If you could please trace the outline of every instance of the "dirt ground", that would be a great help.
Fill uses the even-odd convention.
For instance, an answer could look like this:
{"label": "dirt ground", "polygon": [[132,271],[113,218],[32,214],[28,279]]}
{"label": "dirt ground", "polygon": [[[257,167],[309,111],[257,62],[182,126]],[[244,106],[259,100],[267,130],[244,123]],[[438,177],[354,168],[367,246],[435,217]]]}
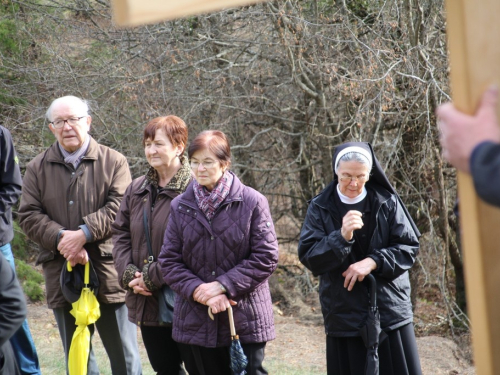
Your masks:
{"label": "dirt ground", "polygon": [[[315,366],[326,375],[324,330],[323,326],[313,325],[306,325],[296,319],[283,317],[277,317],[276,321],[277,333],[277,340],[268,344],[266,351],[266,358],[284,358],[289,364],[303,365],[307,363],[313,367]],[[417,337],[423,373],[425,375],[475,375],[475,370],[462,355],[460,349],[452,340],[437,336]]]}
{"label": "dirt ground", "polygon": [[[294,270],[284,270],[287,272],[278,271],[271,277],[270,283],[275,309],[275,318],[277,334],[277,340],[268,344],[266,351],[266,358],[284,358],[288,364],[303,365],[307,363],[311,368],[316,368],[322,373],[326,374],[325,351],[325,338],[322,317],[317,293],[310,293],[306,299],[300,290],[303,283],[297,282],[298,277],[288,277]],[[472,354],[469,337],[465,336],[454,341],[450,338],[445,319],[445,312],[439,308],[439,304],[426,301],[416,303],[414,322],[422,368],[424,375],[475,375],[475,370],[472,364]]]}
{"label": "dirt ground", "polygon": [[[277,334],[277,339],[269,343],[266,350],[266,358],[283,361],[290,365],[313,368],[319,373],[326,374],[325,353],[325,341],[324,332],[319,311],[313,311],[308,315],[300,318],[281,315],[282,311],[276,306],[275,313],[275,319]],[[423,375],[474,375],[475,371],[467,359],[463,351],[451,339],[434,335],[417,338],[423,371]],[[55,344],[59,339],[53,314],[45,304],[28,304],[28,317],[33,336],[40,342],[38,338],[43,337],[44,342]]]}
{"label": "dirt ground", "polygon": [[[269,280],[274,306],[275,324],[277,335],[276,340],[269,342],[266,348],[266,360],[272,360],[301,368],[308,368],[319,374],[326,374],[325,343],[323,320],[320,309],[318,296],[315,292],[304,295],[303,287],[307,282],[288,259],[290,266],[282,267],[275,272]],[[468,336],[451,339],[447,327],[444,310],[440,309],[439,304],[428,301],[418,301],[415,307],[415,318],[414,322],[422,368],[424,375],[475,375],[475,370],[472,364],[472,352]],[[60,338],[52,311],[48,309],[46,303],[28,303],[28,317],[31,330],[38,348],[40,346],[39,355],[48,357],[61,358]],[[142,344],[141,357],[147,358]],[[53,375],[46,371],[42,368],[43,375]]]}

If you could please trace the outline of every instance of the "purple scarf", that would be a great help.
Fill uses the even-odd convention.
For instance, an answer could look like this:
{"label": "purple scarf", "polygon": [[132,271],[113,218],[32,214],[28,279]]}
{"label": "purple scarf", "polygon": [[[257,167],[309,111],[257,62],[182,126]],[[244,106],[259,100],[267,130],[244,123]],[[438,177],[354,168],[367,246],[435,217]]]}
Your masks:
{"label": "purple scarf", "polygon": [[222,203],[229,193],[233,180],[233,173],[226,170],[212,191],[209,191],[203,186],[194,181],[193,186],[194,193],[198,207],[205,215],[209,221],[212,219],[217,209]]}

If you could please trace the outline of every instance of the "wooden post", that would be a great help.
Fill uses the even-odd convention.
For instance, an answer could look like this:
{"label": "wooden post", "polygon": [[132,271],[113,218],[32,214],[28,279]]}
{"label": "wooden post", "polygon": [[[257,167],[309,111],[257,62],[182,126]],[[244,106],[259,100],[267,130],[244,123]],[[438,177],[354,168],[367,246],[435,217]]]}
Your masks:
{"label": "wooden post", "polygon": [[225,8],[247,5],[263,0],[112,0],[112,5],[115,23],[120,26],[134,26],[167,20],[176,18],[180,18],[192,15],[196,15]]}
{"label": "wooden post", "polygon": [[[470,176],[462,173],[458,177],[460,214],[468,310],[471,321],[475,364],[478,375],[491,375],[500,374],[500,210],[485,203],[477,197]],[[453,101],[458,108],[467,113],[474,113],[481,95],[490,84],[500,85],[500,22],[498,18],[500,14],[500,0],[446,0],[447,26],[451,73],[451,85]]]}

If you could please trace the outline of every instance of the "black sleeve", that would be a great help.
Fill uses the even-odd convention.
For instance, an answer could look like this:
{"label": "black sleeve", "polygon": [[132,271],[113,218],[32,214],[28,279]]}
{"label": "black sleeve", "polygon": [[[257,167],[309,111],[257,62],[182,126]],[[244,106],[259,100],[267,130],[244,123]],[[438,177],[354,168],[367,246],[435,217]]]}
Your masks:
{"label": "black sleeve", "polygon": [[6,128],[0,126],[0,208],[0,215],[2,215],[14,205],[16,204],[21,193],[22,183],[22,179],[18,163],[18,159],[14,147],[10,133]]}
{"label": "black sleeve", "polygon": [[479,197],[486,202],[495,206],[500,207],[500,144],[492,142],[483,142],[476,146],[472,153],[470,160],[470,169],[475,189]]}
{"label": "black sleeve", "polygon": [[375,260],[377,264],[377,268],[373,273],[387,279],[392,280],[398,277],[411,268],[414,264],[419,251],[419,243],[418,238],[399,200],[395,198],[386,203],[381,209],[377,226],[379,229],[381,238],[385,237],[383,233],[387,234],[386,240],[382,242],[383,245],[377,248],[371,248],[371,252],[368,256]]}
{"label": "black sleeve", "polygon": [[10,265],[4,256],[0,252],[0,346],[7,342],[10,338],[18,329],[26,318],[27,310],[25,297],[22,289]]}
{"label": "black sleeve", "polygon": [[308,209],[300,235],[298,250],[298,255],[301,262],[315,275],[319,275],[340,267],[344,261],[351,252],[354,241],[347,241],[342,237],[340,229],[328,233],[325,230],[325,224],[319,209],[312,203]]}

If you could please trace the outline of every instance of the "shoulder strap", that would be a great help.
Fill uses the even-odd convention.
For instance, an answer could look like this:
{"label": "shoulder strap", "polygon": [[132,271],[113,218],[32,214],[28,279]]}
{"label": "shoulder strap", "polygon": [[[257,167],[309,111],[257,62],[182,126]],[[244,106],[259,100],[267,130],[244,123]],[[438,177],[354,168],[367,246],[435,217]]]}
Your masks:
{"label": "shoulder strap", "polygon": [[143,221],[144,225],[144,230],[146,238],[147,246],[149,255],[148,260],[149,263],[152,263],[154,260],[153,252],[152,251],[150,235],[148,222],[147,213],[147,205],[144,205]]}

